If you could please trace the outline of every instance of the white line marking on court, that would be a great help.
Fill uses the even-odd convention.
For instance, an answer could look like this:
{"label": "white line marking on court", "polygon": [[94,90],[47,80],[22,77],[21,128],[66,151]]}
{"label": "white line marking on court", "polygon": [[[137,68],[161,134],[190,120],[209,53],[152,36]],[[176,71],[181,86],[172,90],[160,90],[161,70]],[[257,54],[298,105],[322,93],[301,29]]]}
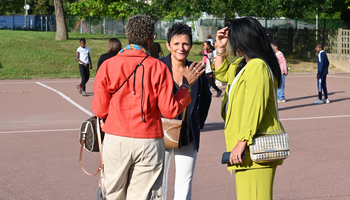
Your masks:
{"label": "white line marking on court", "polygon": [[[15,133],[25,133],[42,132],[47,132],[72,131],[78,131],[81,129],[54,129],[52,130],[36,130],[18,131],[8,131],[0,132],[0,134]],[[315,117],[297,118],[293,118],[279,119],[282,121],[291,121],[304,120],[321,119],[341,118],[344,117],[350,117],[350,115],[341,115],[337,116],[331,116]],[[211,125],[220,124],[224,125],[224,122],[207,122],[209,123],[205,123],[205,125]]]}
{"label": "white line marking on court", "polygon": [[[296,118],[291,118],[279,119],[282,121],[290,121],[305,120],[322,119],[328,119],[337,118],[341,118],[350,117],[350,115],[340,115],[336,116],[326,116],[316,117],[312,117]],[[225,122],[207,122],[209,123],[205,123],[205,125],[213,125],[218,124],[222,124]]]}
{"label": "white line marking on court", "polygon": [[342,76],[338,76],[328,75],[328,77],[337,78],[345,78],[349,79],[350,77]]}
{"label": "white line marking on court", "polygon": [[305,120],[320,119],[324,119],[339,118],[350,117],[350,115],[340,115],[336,116],[329,116],[317,117],[313,117],[297,118],[292,118],[280,119],[281,121],[285,121],[300,120]]}
{"label": "white line marking on court", "polygon": [[[295,76],[291,75],[286,77],[291,78],[308,78],[313,77],[311,78],[316,78],[315,74],[314,76],[308,75],[302,76],[298,75],[300,76]],[[343,78],[350,79],[350,77],[344,76],[337,76],[329,75],[326,77],[337,78]]]}
{"label": "white line marking on court", "polygon": [[62,131],[60,132],[65,131],[77,131],[80,129],[54,129],[52,130],[35,130],[19,131],[8,131],[0,132],[0,134],[15,133],[30,133],[45,132],[51,132]]}
{"label": "white line marking on court", "polygon": [[75,102],[65,95],[59,91],[46,85],[39,82],[35,82],[38,84],[44,87],[57,93],[69,102],[84,112],[90,116],[92,116],[92,113],[81,106]]}
{"label": "white line marking on court", "polygon": [[314,76],[309,75],[301,76],[295,76],[291,75],[286,77],[291,78],[303,78],[316,77]]}
{"label": "white line marking on court", "polygon": [[[80,80],[59,80],[55,81],[41,81],[41,83],[65,83],[80,82]],[[22,82],[14,82],[8,81],[10,82],[0,82],[0,84],[23,84],[34,83],[38,83],[36,82],[28,82],[30,81]],[[89,81],[94,81],[94,78],[90,78]]]}

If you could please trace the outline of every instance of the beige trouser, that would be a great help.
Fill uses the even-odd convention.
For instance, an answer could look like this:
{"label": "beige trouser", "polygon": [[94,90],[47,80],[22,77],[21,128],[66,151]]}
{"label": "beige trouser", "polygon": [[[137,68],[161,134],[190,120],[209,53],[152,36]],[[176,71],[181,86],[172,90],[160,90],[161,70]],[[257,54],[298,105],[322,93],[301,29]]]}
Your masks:
{"label": "beige trouser", "polygon": [[104,164],[102,175],[102,183],[107,200],[136,200],[160,199],[162,193],[161,188],[163,173],[163,162],[165,149],[164,138],[146,139],[122,137],[109,134],[106,134],[103,143],[103,148],[102,148]]}

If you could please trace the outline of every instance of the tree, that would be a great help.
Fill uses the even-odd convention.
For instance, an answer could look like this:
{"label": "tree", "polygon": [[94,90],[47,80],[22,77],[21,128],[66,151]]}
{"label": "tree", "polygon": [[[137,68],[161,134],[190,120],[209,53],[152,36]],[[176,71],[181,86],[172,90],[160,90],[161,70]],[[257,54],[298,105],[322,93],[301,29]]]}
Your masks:
{"label": "tree", "polygon": [[55,11],[54,5],[54,1],[52,0],[27,0],[27,4],[29,4],[31,8],[31,10],[30,14],[39,15],[52,15]]}
{"label": "tree", "polygon": [[99,18],[104,16],[108,16],[116,18],[120,18],[127,17],[130,15],[133,15],[138,14],[137,13],[136,9],[132,6],[135,4],[136,0],[129,0],[131,1],[125,0],[114,1],[112,0],[86,0],[82,1],[70,3],[67,3],[67,6],[69,9],[68,13],[72,15],[78,16],[82,19],[85,19],[89,17],[89,16]]}
{"label": "tree", "polygon": [[24,2],[21,0],[0,0],[0,15],[10,15],[20,13],[24,13],[24,8],[23,10]]}
{"label": "tree", "polygon": [[67,28],[64,15],[63,5],[62,0],[54,0],[55,11],[56,15],[56,40],[68,40],[68,35]]}

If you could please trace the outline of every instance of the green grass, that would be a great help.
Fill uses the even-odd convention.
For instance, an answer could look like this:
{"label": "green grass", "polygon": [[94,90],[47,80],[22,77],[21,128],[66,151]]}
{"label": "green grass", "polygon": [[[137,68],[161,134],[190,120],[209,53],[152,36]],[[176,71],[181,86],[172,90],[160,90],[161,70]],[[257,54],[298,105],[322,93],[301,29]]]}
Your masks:
{"label": "green grass", "polygon": [[[122,43],[123,47],[126,46],[128,42],[125,36],[94,34],[69,33],[69,40],[63,41],[55,41],[55,32],[16,31],[6,30],[0,30],[0,80],[7,79],[22,79],[45,78],[79,78],[80,76],[77,62],[75,60],[76,50],[79,46],[79,38],[84,37],[87,41],[86,45],[91,49],[91,57],[93,66],[93,70],[91,70],[91,77],[94,77],[96,72],[97,62],[101,54],[106,53],[108,40],[113,37],[117,37]],[[198,61],[202,60],[201,50],[202,42],[195,42],[191,50],[188,60],[194,61]],[[154,40],[160,43],[164,53],[166,56],[169,52],[165,45],[166,41],[164,40]],[[236,59],[234,58],[229,58],[230,63]]]}

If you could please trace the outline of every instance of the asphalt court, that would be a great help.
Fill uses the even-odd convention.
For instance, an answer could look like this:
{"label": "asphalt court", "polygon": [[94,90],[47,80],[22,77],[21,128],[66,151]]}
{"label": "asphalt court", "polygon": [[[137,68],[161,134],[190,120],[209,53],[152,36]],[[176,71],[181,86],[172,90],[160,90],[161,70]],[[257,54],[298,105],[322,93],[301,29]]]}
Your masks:
{"label": "asphalt court", "polygon": [[[78,136],[80,123],[89,117],[93,95],[93,78],[88,82],[87,87],[88,98],[78,94],[76,87],[80,79],[36,79],[34,80],[0,80],[0,111],[1,115],[0,138],[0,167],[1,171],[0,186],[0,199],[96,199],[96,194],[99,178],[86,176],[79,167],[78,160],[79,149]],[[350,189],[349,157],[350,125],[350,74],[342,73],[333,73],[328,75],[327,82],[330,104],[316,105],[311,103],[317,99],[316,74],[312,73],[295,73],[286,76],[286,94],[287,102],[279,104],[280,118],[290,138],[291,156],[277,169],[274,188],[274,199],[328,199],[335,200],[350,199]],[[220,116],[221,98],[213,97],[209,115],[204,129],[201,134],[201,141],[193,183],[192,199],[235,199],[235,188],[234,175],[230,175],[225,166],[220,163],[222,153],[226,150],[225,146],[223,128],[223,121]],[[97,170],[98,162],[98,154],[84,152],[83,162],[88,171],[93,172]],[[169,175],[168,199],[173,199],[174,165],[173,160]]]}

